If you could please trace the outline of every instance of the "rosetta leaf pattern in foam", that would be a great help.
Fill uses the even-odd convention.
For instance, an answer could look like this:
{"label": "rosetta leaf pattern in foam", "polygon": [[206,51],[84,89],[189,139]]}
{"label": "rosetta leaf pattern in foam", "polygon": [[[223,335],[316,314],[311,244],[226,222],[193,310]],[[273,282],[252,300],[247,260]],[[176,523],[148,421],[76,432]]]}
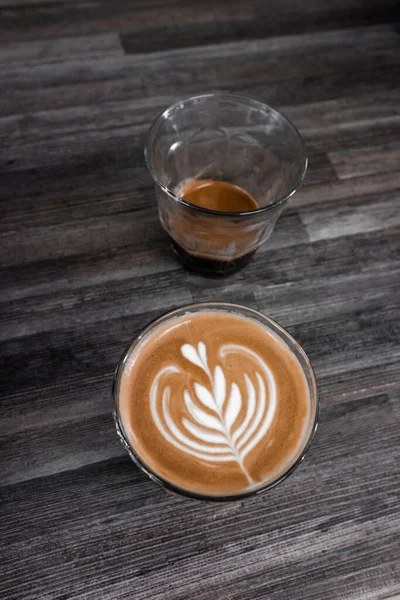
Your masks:
{"label": "rosetta leaf pattern in foam", "polygon": [[229,354],[237,354],[251,360],[255,367],[253,379],[244,371],[243,375],[246,393],[243,398],[239,385],[234,381],[229,385],[222,365],[216,365],[213,372],[209,365],[206,345],[200,341],[197,345],[183,344],[181,348],[182,357],[203,371],[207,378],[208,386],[194,380],[193,389],[184,389],[183,398],[187,413],[180,423],[175,423],[170,412],[171,392],[170,386],[163,387],[161,407],[159,401],[159,387],[166,373],[182,373],[179,367],[166,367],[160,371],[153,382],[151,389],[151,407],[154,420],[164,437],[177,448],[203,461],[217,464],[223,462],[237,462],[247,479],[250,485],[255,483],[245,465],[245,458],[266,434],[272,423],[276,408],[276,387],[273,375],[265,361],[257,354],[245,346],[229,344],[220,347],[218,355],[222,361]]}

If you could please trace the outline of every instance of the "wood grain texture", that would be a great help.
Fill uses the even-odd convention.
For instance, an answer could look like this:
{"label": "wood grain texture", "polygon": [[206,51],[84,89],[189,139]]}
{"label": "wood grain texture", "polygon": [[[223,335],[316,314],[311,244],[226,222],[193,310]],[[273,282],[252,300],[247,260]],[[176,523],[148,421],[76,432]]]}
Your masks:
{"label": "wood grain texture", "polygon": [[[0,0],[0,8],[0,514],[0,599],[5,600],[390,600],[400,599],[400,109],[400,37],[395,0],[267,1],[105,0]],[[286,482],[263,496],[218,507],[167,495],[133,466],[117,439],[111,414],[111,381],[119,356],[130,339],[152,318],[181,304],[207,300],[224,300],[253,306],[277,320],[299,340],[312,360],[319,384],[321,405],[319,430],[304,463]],[[184,270],[172,257],[157,218],[152,181],[144,166],[143,143],[149,124],[160,111],[180,97],[217,90],[241,93],[272,104],[293,120],[306,141],[310,164],[305,183],[280,218],[273,234],[245,269],[226,279],[207,279]]]}

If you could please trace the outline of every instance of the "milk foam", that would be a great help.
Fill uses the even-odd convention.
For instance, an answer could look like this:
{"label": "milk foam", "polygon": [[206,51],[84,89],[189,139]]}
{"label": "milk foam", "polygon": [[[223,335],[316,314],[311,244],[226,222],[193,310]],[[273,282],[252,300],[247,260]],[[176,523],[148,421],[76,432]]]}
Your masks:
{"label": "milk foam", "polygon": [[[152,382],[150,390],[150,405],[152,418],[162,436],[177,449],[208,463],[236,462],[246,477],[250,485],[255,483],[244,464],[246,456],[261,442],[273,423],[275,418],[277,403],[277,388],[274,376],[266,361],[254,351],[241,344],[224,344],[219,347],[218,354],[221,364],[209,365],[206,344],[200,340],[196,346],[186,343],[181,346],[181,354],[186,360],[184,369],[180,366],[171,364],[160,369]],[[231,353],[251,360],[255,370],[250,374],[243,371],[246,391],[243,397],[237,382],[228,383],[223,363]],[[193,386],[194,395],[186,388],[181,399],[171,398],[171,386],[165,383],[168,376],[181,377],[188,373],[195,378],[196,370],[191,365],[200,368],[207,377],[209,385],[205,386],[196,381]],[[171,402],[184,401],[186,416],[174,422],[170,408]]]}

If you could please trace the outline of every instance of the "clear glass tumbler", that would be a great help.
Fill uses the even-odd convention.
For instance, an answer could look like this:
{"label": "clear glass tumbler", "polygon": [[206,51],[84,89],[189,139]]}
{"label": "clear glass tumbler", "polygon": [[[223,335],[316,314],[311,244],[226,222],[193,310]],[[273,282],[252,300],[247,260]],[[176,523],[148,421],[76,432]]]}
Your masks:
{"label": "clear glass tumbler", "polygon": [[[156,119],[149,130],[145,151],[146,163],[155,183],[160,221],[171,241],[174,252],[187,267],[217,274],[226,274],[245,264],[258,247],[269,238],[286,201],[298,188],[305,176],[307,161],[303,142],[296,128],[282,115],[265,104],[239,96],[224,94],[209,94],[190,98],[172,105]],[[242,188],[255,199],[259,208],[246,212],[222,212],[205,209],[189,203],[179,196],[179,191],[185,183],[193,179],[209,179],[227,182]]]}
{"label": "clear glass tumbler", "polygon": [[[238,500],[254,495],[272,488],[284,480],[294,471],[304,458],[313,438],[318,422],[318,394],[316,378],[310,361],[306,354],[297,341],[284,329],[274,321],[262,313],[242,305],[220,302],[204,302],[180,307],[161,316],[150,323],[143,329],[124,352],[119,362],[114,376],[112,393],[114,406],[113,414],[119,438],[130,457],[143,472],[165,489],[176,494],[200,500],[207,500],[220,502]],[[228,495],[224,494],[219,495],[203,493],[196,493],[178,486],[164,478],[150,467],[142,458],[130,441],[124,429],[119,407],[120,387],[122,374],[132,355],[140,346],[141,341],[151,336],[154,331],[160,326],[181,317],[203,311],[219,311],[236,314],[257,322],[277,336],[289,349],[297,359],[304,373],[309,391],[310,403],[310,414],[306,426],[303,443],[285,466],[271,478],[250,489]]]}

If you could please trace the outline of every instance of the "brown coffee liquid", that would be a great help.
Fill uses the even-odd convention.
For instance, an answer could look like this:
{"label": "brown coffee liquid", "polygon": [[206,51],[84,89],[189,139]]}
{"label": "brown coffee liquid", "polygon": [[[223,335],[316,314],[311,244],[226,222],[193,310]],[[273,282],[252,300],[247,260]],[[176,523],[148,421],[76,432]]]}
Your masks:
{"label": "brown coffee liquid", "polygon": [[162,478],[182,489],[201,494],[228,495],[252,489],[278,477],[288,470],[303,449],[312,417],[308,385],[300,364],[287,345],[268,329],[251,319],[230,312],[209,310],[186,314],[160,325],[141,340],[127,360],[121,376],[119,396],[119,411],[122,428],[129,443],[145,465]]}
{"label": "brown coffee liquid", "polygon": [[210,180],[198,180],[192,179],[177,193],[188,202],[197,206],[210,210],[222,212],[246,212],[259,209],[259,207],[257,203],[251,195],[241,188],[235,185],[226,182]]}
{"label": "brown coffee liquid", "polygon": [[220,260],[204,258],[204,257],[191,254],[178,244],[172,236],[168,235],[171,245],[172,252],[188,269],[201,272],[205,276],[217,278],[230,275],[240,270],[248,264],[255,252],[255,250],[247,254],[231,260]]}
{"label": "brown coffee liquid", "polygon": [[[211,276],[218,276],[230,274],[245,266],[253,255],[255,250],[241,254],[230,259],[219,259],[210,257],[209,254],[218,254],[219,247],[225,247],[230,242],[246,246],[255,234],[245,232],[237,222],[234,226],[230,220],[222,220],[213,221],[207,216],[202,217],[198,212],[191,215],[187,215],[182,227],[182,220],[171,217],[167,232],[170,238],[173,252],[178,259],[189,269],[196,270]],[[175,192],[189,203],[206,209],[221,212],[230,213],[254,211],[260,207],[251,195],[241,188],[229,183],[209,179],[203,180],[191,179]],[[198,238],[199,245],[207,248],[208,253],[198,252],[195,247],[192,252],[187,251],[188,237],[191,238],[191,244]],[[186,241],[180,245],[179,240]]]}

